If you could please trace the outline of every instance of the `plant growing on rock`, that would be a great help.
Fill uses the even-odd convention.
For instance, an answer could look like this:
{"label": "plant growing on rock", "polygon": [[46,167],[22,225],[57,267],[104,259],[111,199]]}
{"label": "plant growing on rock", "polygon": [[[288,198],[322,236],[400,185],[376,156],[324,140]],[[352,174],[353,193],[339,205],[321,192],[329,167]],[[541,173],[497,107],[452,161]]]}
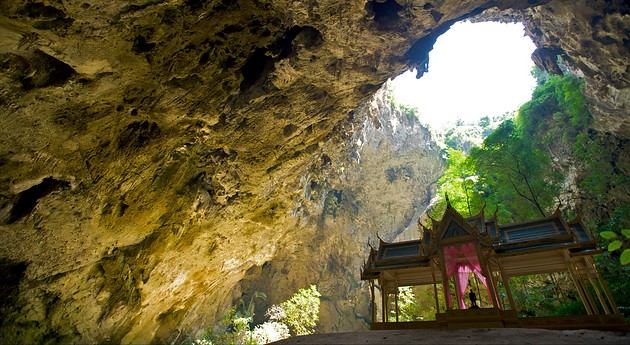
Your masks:
{"label": "plant growing on rock", "polygon": [[300,289],[290,299],[283,302],[279,305],[273,305],[266,311],[267,321],[251,329],[251,324],[253,320],[253,298],[265,296],[262,292],[256,292],[250,302],[250,306],[246,307],[244,303],[240,303],[243,310],[239,311],[236,306],[229,309],[219,324],[211,327],[210,332],[191,342],[195,345],[210,345],[214,344],[229,345],[240,345],[265,344],[288,338],[291,334],[298,335],[312,334],[319,318],[320,294],[314,284],[308,288]]}
{"label": "plant growing on rock", "polygon": [[320,298],[321,295],[314,284],[308,288],[300,289],[294,294],[292,298],[280,304],[287,317],[280,320],[287,324],[294,335],[305,335],[312,334],[319,318]]}

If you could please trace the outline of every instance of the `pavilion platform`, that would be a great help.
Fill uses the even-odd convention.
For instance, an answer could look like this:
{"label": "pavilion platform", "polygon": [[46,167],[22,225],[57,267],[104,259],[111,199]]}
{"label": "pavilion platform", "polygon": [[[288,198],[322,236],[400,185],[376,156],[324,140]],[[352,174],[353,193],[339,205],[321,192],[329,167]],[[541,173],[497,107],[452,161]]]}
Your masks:
{"label": "pavilion platform", "polygon": [[525,328],[559,330],[571,330],[584,329],[608,331],[630,332],[630,328],[621,314],[602,315],[594,315],[551,317],[518,317],[515,311],[509,310],[504,311],[497,308],[477,308],[475,309],[451,310],[436,314],[436,320],[430,321],[388,322],[375,322],[370,325],[370,330],[393,330],[416,329],[460,329],[483,328]]}

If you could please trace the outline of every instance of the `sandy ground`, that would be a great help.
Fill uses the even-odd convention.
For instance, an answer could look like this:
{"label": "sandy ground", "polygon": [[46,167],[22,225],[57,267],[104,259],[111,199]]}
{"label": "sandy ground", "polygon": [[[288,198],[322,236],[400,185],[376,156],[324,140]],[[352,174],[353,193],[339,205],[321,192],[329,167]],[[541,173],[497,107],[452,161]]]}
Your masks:
{"label": "sandy ground", "polygon": [[367,331],[340,333],[318,334],[306,336],[295,337],[272,343],[277,345],[298,344],[435,344],[485,344],[568,344],[576,345],[583,344],[606,345],[611,344],[630,345],[630,333],[589,330],[556,330],[509,328],[485,328],[481,329],[443,330],[403,330],[381,331]]}

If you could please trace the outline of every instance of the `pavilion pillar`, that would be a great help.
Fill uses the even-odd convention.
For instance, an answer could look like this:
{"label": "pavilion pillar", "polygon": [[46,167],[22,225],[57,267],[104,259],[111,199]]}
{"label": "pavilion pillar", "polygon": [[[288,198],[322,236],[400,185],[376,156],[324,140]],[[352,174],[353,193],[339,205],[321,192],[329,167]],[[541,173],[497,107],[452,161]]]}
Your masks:
{"label": "pavilion pillar", "polygon": [[[582,286],[583,290],[584,291],[588,301],[590,303],[591,309],[594,314],[599,315],[600,311],[588,287],[588,282],[589,278],[588,273],[588,267],[586,268],[586,272],[584,273],[581,272],[576,262],[571,257],[571,261],[577,273],[578,280]],[[597,291],[597,286],[593,286],[594,290]]]}
{"label": "pavilion pillar", "polygon": [[597,280],[602,287],[602,291],[603,290],[612,309],[614,314],[620,314],[615,301],[612,296],[612,294],[609,289],[606,283],[601,276],[599,271],[596,267],[592,259],[592,257],[585,258],[585,260],[593,267],[595,274]]}
{"label": "pavilion pillar", "polygon": [[[459,279],[459,275],[458,272],[456,272],[454,273],[456,296],[456,303],[459,310],[462,306],[459,303],[463,298],[460,293],[460,289],[461,283]],[[465,308],[465,304],[464,304],[463,308],[464,310]]]}
{"label": "pavilion pillar", "polygon": [[375,293],[374,288],[374,280],[370,280],[371,300],[371,323],[375,323],[376,313]]}
{"label": "pavilion pillar", "polygon": [[588,315],[593,315],[594,313],[587,297],[580,281],[579,280],[578,274],[575,269],[574,264],[569,256],[568,252],[565,250],[563,252],[565,259],[565,265],[575,286],[578,293],[579,294]]}
{"label": "pavilion pillar", "polygon": [[[446,304],[445,310],[449,310],[452,309],[452,300],[451,296],[448,292],[447,287],[449,282],[448,281],[445,270],[445,260],[443,250],[443,248],[440,248],[439,252],[441,265],[440,269],[442,276],[442,283],[444,292],[445,302],[445,306]],[[448,303],[450,299],[451,303]]]}
{"label": "pavilion pillar", "polygon": [[[586,294],[588,300],[591,306],[591,308],[594,313],[594,314],[599,315],[600,311],[596,304],[594,299],[588,288],[588,285],[584,282],[588,279],[581,276],[579,276],[580,283],[581,283]],[[596,287],[593,288],[597,289]]]}
{"label": "pavilion pillar", "polygon": [[587,277],[592,286],[603,309],[605,315],[610,315],[611,313],[608,304],[604,299],[601,292],[600,287],[593,278],[592,270],[597,270],[594,266],[589,265],[589,262],[586,257],[583,257],[583,260],[585,267]]}
{"label": "pavilion pillar", "polygon": [[[517,309],[514,298],[513,297],[509,283],[509,277],[506,279],[502,265],[499,259],[497,257],[497,263],[503,284],[505,288],[511,310],[515,310]],[[505,307],[502,308],[505,310]]]}
{"label": "pavilion pillar", "polygon": [[607,303],[604,299],[600,290],[600,288],[596,282],[592,277],[593,276],[589,275],[588,279],[591,285],[592,285],[594,289],[598,299],[603,309],[605,315],[610,315],[611,313],[609,307]]}
{"label": "pavilion pillar", "polygon": [[382,312],[382,322],[387,322],[387,299],[386,284],[384,281],[381,286],[381,292]]}
{"label": "pavilion pillar", "polygon": [[433,284],[434,295],[435,301],[436,310],[436,314],[439,313],[439,303],[437,287],[435,273],[435,269],[434,262],[435,261],[431,260],[431,269]]}
{"label": "pavilion pillar", "polygon": [[476,246],[476,249],[483,275],[485,276],[488,284],[487,289],[489,290],[491,297],[491,302],[494,307],[498,306],[498,303],[495,280],[491,273],[489,269],[487,257],[483,256],[478,246]]}
{"label": "pavilion pillar", "polygon": [[398,287],[398,283],[396,280],[395,285],[395,292],[394,296],[395,300],[395,316],[396,322],[399,322],[399,309],[398,300],[399,292]]}

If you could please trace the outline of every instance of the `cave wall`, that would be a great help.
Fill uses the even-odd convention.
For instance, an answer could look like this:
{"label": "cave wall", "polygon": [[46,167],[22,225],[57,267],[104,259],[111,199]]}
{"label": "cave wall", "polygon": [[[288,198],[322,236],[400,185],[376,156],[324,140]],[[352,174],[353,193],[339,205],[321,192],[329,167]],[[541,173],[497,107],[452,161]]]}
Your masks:
{"label": "cave wall", "polygon": [[[356,280],[366,241],[377,233],[391,239],[421,207],[440,164],[398,148],[394,134],[422,132],[413,121],[387,120],[374,111],[356,112],[358,105],[383,102],[371,98],[388,78],[423,63],[436,38],[456,20],[494,11],[523,19],[538,48],[537,62],[552,70],[558,54],[585,78],[597,129],[623,139],[629,138],[628,99],[628,6],[622,1],[372,1],[154,0],[126,2],[41,0],[23,1],[0,0],[0,219],[0,254],[3,300],[0,306],[1,342],[173,342],[214,322],[230,304],[257,289],[268,291],[270,304],[286,298],[302,284],[318,283],[324,294],[321,331],[346,330],[364,326],[365,309],[356,307],[367,293]],[[334,215],[328,200],[336,198],[339,208]],[[429,164],[421,169],[413,165],[424,160]],[[399,133],[396,122],[407,129]],[[359,152],[365,159],[351,158]],[[413,189],[402,188],[413,181]]]}
{"label": "cave wall", "polygon": [[367,283],[360,281],[360,270],[369,251],[369,245],[378,246],[379,237],[391,242],[405,232],[417,239],[419,235],[416,225],[418,219],[430,205],[436,191],[437,183],[445,168],[439,149],[432,139],[428,130],[412,115],[405,113],[391,103],[389,94],[384,87],[375,93],[374,97],[357,108],[346,121],[334,128],[337,135],[322,146],[322,154],[314,156],[305,174],[300,177],[304,192],[296,197],[294,215],[298,220],[298,226],[307,233],[300,241],[292,237],[289,242],[283,241],[272,260],[250,271],[242,283],[243,301],[250,301],[254,291],[262,291],[268,296],[268,300],[255,300],[255,322],[265,321],[264,313],[271,304],[277,304],[289,298],[298,289],[316,283],[322,296],[318,332],[346,331],[367,328],[370,319]]}

